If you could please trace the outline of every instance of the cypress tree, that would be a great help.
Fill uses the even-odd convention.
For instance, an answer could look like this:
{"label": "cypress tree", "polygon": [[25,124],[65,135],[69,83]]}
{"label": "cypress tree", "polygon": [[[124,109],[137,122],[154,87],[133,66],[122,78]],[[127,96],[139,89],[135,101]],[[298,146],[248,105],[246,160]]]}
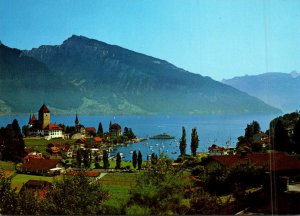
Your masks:
{"label": "cypress tree", "polygon": [[138,166],[138,170],[141,170],[142,166],[142,155],[140,151],[138,153],[137,160]]}
{"label": "cypress tree", "polygon": [[84,167],[86,168],[90,168],[91,162],[91,151],[86,149],[86,150],[83,151],[83,159]]}
{"label": "cypress tree", "polygon": [[78,149],[77,151],[76,158],[78,166],[81,168],[82,158],[82,154],[81,149]]}
{"label": "cypress tree", "polygon": [[102,139],[103,137],[103,127],[101,121],[98,126],[98,130],[97,133]]}
{"label": "cypress tree", "polygon": [[116,158],[116,167],[114,168],[119,169],[121,168],[121,157],[119,152],[118,151]]}
{"label": "cypress tree", "polygon": [[136,169],[137,163],[137,155],[136,151],[134,151],[132,157],[132,162],[134,169]]}
{"label": "cypress tree", "polygon": [[110,165],[109,162],[108,157],[108,153],[105,149],[103,152],[103,165],[104,169],[108,169]]}
{"label": "cypress tree", "polygon": [[197,149],[199,145],[199,140],[197,132],[197,129],[195,128],[192,129],[191,140],[191,151],[193,156],[196,156]]}
{"label": "cypress tree", "polygon": [[186,131],[184,127],[182,127],[182,136],[180,140],[180,151],[181,155],[185,155],[186,153]]}

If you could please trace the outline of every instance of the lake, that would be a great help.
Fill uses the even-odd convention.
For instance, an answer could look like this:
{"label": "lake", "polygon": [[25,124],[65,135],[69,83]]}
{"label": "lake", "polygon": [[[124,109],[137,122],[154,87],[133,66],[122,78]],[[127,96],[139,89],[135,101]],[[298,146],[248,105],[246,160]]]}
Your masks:
{"label": "lake", "polygon": [[[279,115],[208,115],[186,116],[114,116],[79,116],[79,122],[86,127],[95,127],[97,131],[99,122],[101,122],[104,131],[108,131],[110,121],[121,125],[123,130],[124,127],[131,128],[137,137],[146,138],[163,133],[169,134],[175,137],[175,139],[167,140],[161,140],[149,139],[139,143],[129,144],[126,146],[116,146],[111,154],[113,155],[118,152],[122,152],[124,156],[123,160],[131,160],[131,152],[141,150],[143,156],[143,160],[146,160],[147,155],[154,153],[158,154],[163,153],[172,159],[176,159],[180,153],[179,148],[179,143],[182,133],[182,127],[185,127],[187,135],[187,153],[190,153],[190,141],[192,128],[196,127],[200,141],[199,144],[198,152],[208,152],[208,147],[214,144],[222,146],[236,147],[237,137],[244,135],[244,131],[247,125],[251,123],[253,120],[258,121],[261,127],[261,131],[265,131],[269,126],[269,122]],[[28,123],[29,116],[12,116],[8,117],[0,117],[0,126],[4,127],[12,122],[15,118],[18,120],[20,127]],[[75,116],[58,116],[51,114],[51,123],[61,123],[70,126],[74,126]]]}

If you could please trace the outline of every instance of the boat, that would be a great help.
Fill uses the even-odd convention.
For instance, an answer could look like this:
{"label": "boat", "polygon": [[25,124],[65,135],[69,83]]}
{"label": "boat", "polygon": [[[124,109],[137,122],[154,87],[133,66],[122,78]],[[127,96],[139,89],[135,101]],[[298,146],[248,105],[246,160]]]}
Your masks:
{"label": "boat", "polygon": [[160,134],[150,137],[150,139],[173,139],[176,137],[167,134],[165,133],[161,134]]}

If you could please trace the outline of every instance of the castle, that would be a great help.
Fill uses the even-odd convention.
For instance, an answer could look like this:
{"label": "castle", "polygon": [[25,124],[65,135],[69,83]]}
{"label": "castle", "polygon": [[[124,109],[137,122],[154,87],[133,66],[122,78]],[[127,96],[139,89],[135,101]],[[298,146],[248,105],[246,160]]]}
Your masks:
{"label": "castle", "polygon": [[36,119],[35,115],[30,116],[28,124],[29,128],[29,134],[31,135],[40,136],[44,136],[46,140],[47,139],[58,138],[63,138],[63,132],[62,134],[63,129],[58,125],[54,124],[51,124],[50,119],[51,115],[49,110],[45,104],[44,103],[40,109],[39,108],[38,115],[38,119]]}

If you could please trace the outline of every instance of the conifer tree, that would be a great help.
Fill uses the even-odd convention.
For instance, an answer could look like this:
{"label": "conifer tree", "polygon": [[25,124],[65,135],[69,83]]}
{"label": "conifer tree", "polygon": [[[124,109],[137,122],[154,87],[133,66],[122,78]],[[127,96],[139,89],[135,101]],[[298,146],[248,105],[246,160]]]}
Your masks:
{"label": "conifer tree", "polygon": [[79,167],[80,168],[81,168],[82,158],[82,153],[81,149],[78,149],[77,152],[76,157],[77,163]]}
{"label": "conifer tree", "polygon": [[180,151],[181,155],[185,155],[186,153],[186,131],[184,127],[182,127],[182,136],[180,140]]}
{"label": "conifer tree", "polygon": [[98,126],[98,130],[97,133],[102,139],[103,137],[103,127],[101,121]]}
{"label": "conifer tree", "polygon": [[191,140],[191,151],[193,156],[196,156],[197,149],[199,145],[199,140],[197,132],[197,129],[195,128],[192,129]]}
{"label": "conifer tree", "polygon": [[108,157],[108,153],[105,149],[103,152],[103,165],[104,169],[108,169],[110,165],[109,162]]}
{"label": "conifer tree", "polygon": [[118,151],[116,158],[116,167],[114,168],[119,169],[121,168],[121,156],[119,152]]}
{"label": "conifer tree", "polygon": [[90,168],[91,162],[91,151],[86,149],[86,150],[83,151],[83,159],[84,167],[86,168]]}
{"label": "conifer tree", "polygon": [[132,157],[132,162],[134,169],[136,169],[137,163],[137,153],[138,152],[134,151]]}
{"label": "conifer tree", "polygon": [[138,153],[137,160],[138,166],[138,170],[141,170],[142,166],[142,155],[140,150]]}

